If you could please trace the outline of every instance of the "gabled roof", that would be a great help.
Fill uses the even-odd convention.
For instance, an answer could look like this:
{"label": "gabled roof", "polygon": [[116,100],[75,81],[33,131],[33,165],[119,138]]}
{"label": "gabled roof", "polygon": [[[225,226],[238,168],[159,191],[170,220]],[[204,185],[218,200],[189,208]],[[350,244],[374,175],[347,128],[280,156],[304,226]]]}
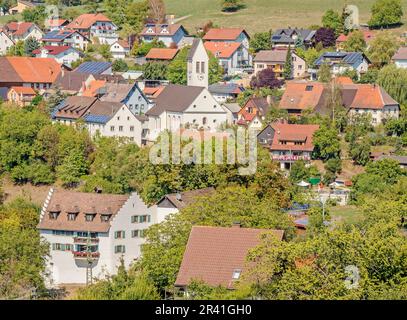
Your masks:
{"label": "gabled roof", "polygon": [[204,43],[205,49],[209,51],[217,58],[229,58],[243,45],[239,42],[220,42],[210,41]]}
{"label": "gabled roof", "polygon": [[263,233],[270,232],[276,236],[278,240],[282,240],[284,231],[280,230],[254,229],[235,227],[228,228],[218,227],[194,226],[191,231],[180,268],[176,279],[175,286],[187,286],[193,280],[201,280],[211,286],[216,286],[221,285],[229,288],[233,288],[233,274],[236,272],[244,272],[247,265],[246,258],[249,250],[254,248],[261,243],[261,236]]}
{"label": "gabled roof", "polygon": [[286,60],[288,50],[284,50],[276,49],[274,50],[262,50],[258,52],[253,60],[255,62],[272,62],[277,63],[284,64]]}
{"label": "gabled roof", "polygon": [[84,80],[85,82],[89,76],[89,74],[75,72],[67,71],[63,71],[65,72],[61,72],[55,81],[52,86],[52,88],[59,88],[62,90],[70,91],[74,91],[78,92],[81,88],[83,84]]}
{"label": "gabled roof", "polygon": [[94,80],[90,82],[87,87],[84,87],[82,92],[81,95],[81,96],[90,97],[94,97],[100,94],[99,90],[105,86],[106,82],[105,80]]}
{"label": "gabled roof", "polygon": [[70,46],[46,46],[42,47],[31,52],[34,54],[40,54],[42,49],[46,49],[47,50],[49,55],[58,55],[64,52],[69,50],[73,50],[79,53],[80,52],[76,49]]}
{"label": "gabled roof", "polygon": [[202,41],[202,40],[198,38],[194,38],[192,44],[192,45],[188,53],[187,59],[188,61],[192,60],[198,47]]}
{"label": "gabled roof", "polygon": [[245,91],[245,89],[237,84],[235,83],[217,83],[209,86],[208,90],[212,93],[223,94],[238,94],[244,91]]}
{"label": "gabled roof", "polygon": [[155,101],[155,106],[146,112],[146,115],[151,116],[159,116],[162,112],[166,111],[181,112],[185,111],[195,100],[201,93],[205,89],[204,87],[188,86],[171,84],[166,86],[160,94]]}
{"label": "gabled roof", "polygon": [[322,83],[316,82],[304,82],[288,81],[286,84],[286,89],[280,101],[279,108],[284,109],[297,109],[304,110],[308,108],[314,109],[318,106],[323,102],[324,86]]}
{"label": "gabled roof", "polygon": [[55,19],[53,18],[48,20],[47,19],[46,24],[47,24],[51,27],[60,27],[68,24],[69,22],[68,20],[64,19]]}
{"label": "gabled roof", "polygon": [[240,113],[239,112],[241,109],[240,105],[237,103],[224,103],[223,106],[228,109],[228,110],[234,114]]}
{"label": "gabled roof", "polygon": [[97,100],[98,99],[94,97],[74,96],[69,96],[58,105],[52,115],[52,118],[64,118],[76,120],[82,117]]}
{"label": "gabled roof", "polygon": [[[52,195],[46,211],[37,227],[38,229],[47,230],[81,231],[98,232],[108,232],[110,228],[110,222],[123,206],[129,198],[129,195],[120,195],[76,192],[59,189],[56,189]],[[97,214],[91,223],[85,220],[86,213]],[[104,222],[100,219],[102,214],[108,214],[112,216],[108,222]],[[68,220],[68,213],[77,213],[77,218],[73,221]],[[59,212],[57,219],[51,219],[49,213],[52,212]]]}
{"label": "gabled roof", "polygon": [[316,32],[315,30],[301,29],[296,28],[292,29],[290,28],[286,28],[288,29],[279,29],[275,31],[271,38],[272,43],[280,44],[278,43],[286,44],[286,43],[290,44],[294,44],[296,40],[294,39],[294,35],[299,36],[303,39],[304,42],[308,42],[312,41],[313,37],[314,37]]}
{"label": "gabled roof", "polygon": [[143,95],[143,93],[139,89],[136,83],[119,83],[115,82],[117,83],[106,83],[101,91],[103,95],[100,99],[101,101],[118,102],[124,102],[125,99],[133,92],[137,90]]}
{"label": "gabled roof", "polygon": [[108,69],[113,65],[109,62],[108,62],[88,61],[83,63],[77,67],[74,71],[75,72],[93,74],[100,74]]}
{"label": "gabled roof", "polygon": [[108,122],[117,112],[123,105],[122,103],[102,101],[98,100],[84,113],[83,118],[86,122],[88,122],[104,124]]}
{"label": "gabled roof", "polygon": [[54,58],[43,58],[21,57],[0,57],[0,74],[0,82],[15,82],[19,83],[23,82],[28,83],[53,83],[61,72],[61,65],[56,62]]}
{"label": "gabled roof", "polygon": [[[272,143],[270,147],[271,150],[277,150],[308,151],[312,152],[314,148],[313,141],[313,134],[319,129],[319,125],[303,125],[295,124],[279,123],[271,125],[275,132]],[[286,144],[282,144],[281,141],[292,142],[300,142],[304,145]]]}
{"label": "gabled roof", "polygon": [[[175,35],[177,31],[181,28],[183,29],[185,33],[187,33],[183,26],[180,24],[146,24],[144,28],[140,34],[142,36],[171,36]],[[151,32],[147,31],[151,30]]]}
{"label": "gabled roof", "polygon": [[29,29],[33,27],[37,27],[39,29],[34,23],[28,22],[10,22],[4,26],[4,30],[10,34],[11,34],[14,36],[21,36],[25,34],[29,31]]}
{"label": "gabled roof", "polygon": [[407,47],[400,47],[394,55],[393,54],[392,60],[407,60]]}
{"label": "gabled roof", "polygon": [[[362,33],[364,38],[365,42],[369,42],[374,37],[374,33],[372,31],[366,30],[361,30]],[[349,37],[352,33],[347,34],[349,35],[341,34],[339,35],[336,41],[338,43],[345,42],[347,41]]]}
{"label": "gabled roof", "polygon": [[29,87],[18,87],[14,86],[10,88],[10,92],[12,90],[19,94],[26,95],[36,95],[36,93],[33,88]]}
{"label": "gabled roof", "polygon": [[249,36],[246,31],[242,28],[212,28],[207,32],[203,38],[203,40],[217,41],[221,40],[234,41],[243,33],[249,38]]}
{"label": "gabled roof", "polygon": [[370,64],[370,60],[366,57],[364,53],[358,52],[325,52],[316,60],[314,64],[319,67],[323,62],[334,63],[338,63],[338,62],[347,64],[352,65],[358,62],[360,63],[364,60],[367,60]]}
{"label": "gabled roof", "polygon": [[198,189],[196,190],[186,191],[178,193],[167,194],[157,202],[158,207],[159,206],[166,200],[168,200],[172,206],[178,209],[181,209],[193,203],[200,197],[207,196],[213,193],[216,190],[212,187],[207,187],[209,188]]}
{"label": "gabled roof", "polygon": [[145,58],[147,59],[162,60],[170,60],[174,59],[177,54],[179,50],[178,49],[164,48],[151,48]]}
{"label": "gabled roof", "polygon": [[66,26],[67,29],[88,29],[94,24],[97,22],[112,22],[110,19],[103,14],[99,13],[92,13],[88,14],[83,14],[79,16]]}
{"label": "gabled roof", "polygon": [[51,31],[47,33],[42,37],[42,41],[55,42],[62,42],[67,38],[71,37],[72,35],[76,33],[83,37],[87,40],[89,41],[89,40],[86,36],[79,32],[74,30],[68,30],[64,29],[66,30],[57,30]]}
{"label": "gabled roof", "polygon": [[352,85],[343,85],[342,89],[344,97],[342,98],[344,104],[347,108],[366,109],[382,109],[386,106],[395,106],[399,105],[383,88],[378,85],[374,84],[354,84]]}

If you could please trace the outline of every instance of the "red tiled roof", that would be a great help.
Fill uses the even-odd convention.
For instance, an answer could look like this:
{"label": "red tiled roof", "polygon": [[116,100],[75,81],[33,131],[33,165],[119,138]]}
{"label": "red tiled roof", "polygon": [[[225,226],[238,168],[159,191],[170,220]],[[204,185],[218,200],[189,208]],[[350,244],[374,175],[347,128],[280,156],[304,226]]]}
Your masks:
{"label": "red tiled roof", "polygon": [[356,89],[355,95],[350,105],[348,105],[349,108],[366,109],[383,109],[384,106],[389,105],[398,105],[398,103],[385,92],[384,89],[377,85],[371,84],[360,84],[356,85],[350,85],[345,88]]}
{"label": "red tiled roof", "polygon": [[118,44],[124,48],[130,48],[130,45],[129,44],[126,40],[120,39],[116,42],[118,42]]}
{"label": "red tiled roof", "polygon": [[50,19],[46,21],[47,24],[52,27],[58,27],[63,25],[69,21],[65,19]]}
{"label": "red tiled roof", "polygon": [[[48,51],[50,55],[57,55],[68,50],[72,48],[71,46],[44,46],[43,48],[47,50]],[[40,48],[35,50],[31,53],[36,54],[40,54],[42,48]]]}
{"label": "red tiled roof", "polygon": [[6,24],[4,28],[6,30],[10,33],[11,33],[15,36],[21,36],[25,34],[33,25],[34,27],[34,23],[28,22],[11,22],[7,24]]}
{"label": "red tiled roof", "polygon": [[92,80],[88,86],[89,87],[84,88],[82,92],[82,96],[87,97],[95,97],[97,94],[99,89],[105,86],[106,85],[106,81],[104,80]]}
{"label": "red tiled roof", "polygon": [[[313,151],[314,147],[313,142],[313,134],[319,129],[319,125],[302,125],[296,124],[279,123],[271,125],[275,131],[275,132],[270,150],[282,150],[305,151]],[[298,142],[305,143],[302,145],[295,145],[294,142]],[[287,144],[281,144],[282,141],[287,142]]]}
{"label": "red tiled roof", "polygon": [[165,60],[170,60],[174,59],[174,58],[178,52],[178,49],[164,48],[151,48],[147,55],[146,54],[146,59]]}
{"label": "red tiled roof", "polygon": [[286,84],[286,89],[281,99],[279,106],[282,109],[297,109],[304,110],[308,108],[314,109],[321,101],[324,89],[324,85],[322,83],[314,82],[302,82],[288,81]]}
{"label": "red tiled roof", "polygon": [[339,85],[348,84],[353,84],[353,82],[351,78],[346,76],[340,76],[335,78],[335,82]]}
{"label": "red tiled roof", "polygon": [[235,270],[240,270],[243,272],[246,265],[246,257],[249,250],[260,244],[261,240],[261,234],[268,232],[272,232],[280,240],[282,240],[284,231],[280,230],[255,229],[235,227],[230,228],[218,227],[214,227],[194,226],[191,231],[188,242],[175,284],[177,286],[187,286],[193,280],[201,280],[209,285],[214,286],[222,285],[232,289],[233,285],[233,280],[232,276]]}
{"label": "red tiled roof", "polygon": [[90,13],[92,14],[83,14],[79,16],[66,26],[67,29],[89,29],[94,23],[99,22],[112,22],[109,18],[104,15],[100,13],[95,13],[97,14]]}
{"label": "red tiled roof", "polygon": [[210,41],[217,40],[226,40],[233,41],[237,39],[241,33],[246,31],[242,28],[212,28],[207,32],[203,38],[203,40],[212,40]]}
{"label": "red tiled roof", "polygon": [[239,42],[234,42],[230,43],[226,42],[219,42],[209,41],[211,42],[206,42],[204,43],[205,49],[211,52],[215,57],[220,58],[230,58],[238,49],[241,45],[241,43]]}
{"label": "red tiled roof", "polygon": [[400,47],[394,55],[393,54],[392,60],[407,60],[407,47]]}
{"label": "red tiled roof", "polygon": [[[366,30],[365,30],[363,31],[362,31],[364,38],[365,41],[368,42],[374,37],[374,33],[370,31]],[[339,43],[348,41],[349,36],[353,33],[349,33],[348,35],[343,34],[339,35],[339,36],[336,41]]]}
{"label": "red tiled roof", "polygon": [[54,58],[43,58],[21,57],[11,57],[0,57],[0,69],[7,70],[7,72],[0,72],[0,82],[13,82],[36,83],[53,83],[61,72],[61,65],[56,62]]}
{"label": "red tiled roof", "polygon": [[12,90],[19,94],[28,95],[36,95],[36,93],[33,88],[29,87],[18,87],[14,86],[9,89]]}

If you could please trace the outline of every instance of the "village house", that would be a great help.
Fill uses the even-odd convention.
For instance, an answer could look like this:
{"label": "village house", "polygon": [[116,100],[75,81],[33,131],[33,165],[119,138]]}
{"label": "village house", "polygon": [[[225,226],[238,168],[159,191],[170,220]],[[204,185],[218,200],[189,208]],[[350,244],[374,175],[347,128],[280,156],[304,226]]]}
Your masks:
{"label": "village house", "polygon": [[393,56],[392,58],[392,62],[399,68],[403,68],[406,69],[407,67],[407,47],[400,47],[397,51]]}
{"label": "village house", "polygon": [[239,42],[217,42],[211,41],[204,43],[205,49],[213,54],[218,60],[223,69],[225,74],[232,75],[243,71],[243,69],[251,65],[251,56],[245,55],[244,46]]}
{"label": "village house", "polygon": [[79,73],[83,73],[95,75],[112,75],[112,63],[103,61],[86,61],[77,67],[74,71],[75,72]]}
{"label": "village house", "polygon": [[61,65],[56,62],[55,59],[49,58],[43,58],[21,57],[0,57],[0,76],[0,87],[31,87],[36,90],[44,90],[49,88],[57,78],[61,71]]}
{"label": "village house", "polygon": [[0,28],[0,56],[5,55],[7,54],[8,49],[14,45],[14,42],[3,29]]}
{"label": "village house", "polygon": [[238,115],[241,109],[240,105],[238,103],[234,102],[232,103],[224,103],[222,104],[229,114],[229,123],[234,125],[237,124],[238,119]]}
{"label": "village house", "polygon": [[161,223],[169,215],[178,213],[182,209],[188,206],[197,201],[202,197],[208,196],[214,193],[215,189],[211,187],[206,188],[169,194],[168,194],[161,198],[156,204],[157,208],[157,223]]}
{"label": "village house", "polygon": [[193,226],[191,230],[180,268],[174,286],[188,297],[188,286],[192,280],[201,281],[212,287],[222,286],[228,289],[234,289],[235,284],[246,270],[247,265],[246,260],[249,250],[254,248],[261,243],[261,234],[273,234],[280,242],[283,238],[284,230],[259,229],[242,228],[237,224],[232,227]]}
{"label": "village house", "polygon": [[85,50],[90,42],[89,38],[77,31],[62,29],[64,30],[54,30],[47,33],[43,36],[41,40],[45,45],[54,46],[71,46],[78,49]]}
{"label": "village house", "polygon": [[156,61],[167,62],[171,61],[175,58],[179,51],[178,49],[166,48],[151,48],[150,50],[145,57],[146,61]]}
{"label": "village house", "polygon": [[83,193],[51,188],[43,205],[38,226],[41,237],[49,243],[50,249],[50,255],[47,259],[47,271],[49,275],[47,282],[48,286],[63,284],[87,284],[87,271],[91,270],[91,276],[97,278],[115,274],[123,259],[125,267],[129,267],[141,254],[141,246],[144,242],[144,230],[156,222],[155,206],[148,207],[136,193],[128,195],[115,195],[99,193]]}
{"label": "village house", "polygon": [[399,103],[392,98],[381,86],[374,84],[351,84],[349,85],[342,85],[341,89],[342,95],[342,100],[344,105],[348,110],[348,116],[351,118],[356,115],[361,114],[369,115],[374,126],[381,124],[386,120],[393,118],[398,119],[400,115],[400,108]]}
{"label": "village house", "polygon": [[[277,78],[282,79],[284,76],[284,69],[287,57],[288,50],[284,49],[276,49],[274,50],[262,50],[257,53],[254,59],[254,74],[257,75],[261,71],[265,69],[271,69],[275,73]],[[291,78],[301,78],[306,75],[307,69],[305,60],[298,56],[295,51],[291,51],[291,57],[292,65]]]}
{"label": "village house", "polygon": [[281,99],[279,103],[279,108],[287,111],[289,115],[296,116],[301,116],[302,112],[306,110],[309,110],[323,114],[325,114],[326,100],[326,90],[323,84],[318,82],[300,81],[286,81],[286,88]]}
{"label": "village house", "polygon": [[36,24],[29,22],[9,22],[3,27],[3,31],[15,42],[20,41],[25,41],[29,38],[33,38],[40,41],[44,35],[40,28]]}
{"label": "village house", "polygon": [[40,4],[38,3],[27,1],[21,0],[17,0],[17,4],[9,9],[9,13],[12,15],[19,14],[21,14],[24,10],[33,8],[38,5]]}
{"label": "village house", "polygon": [[[268,126],[268,130],[264,129],[259,134],[262,138],[262,144],[267,146],[270,150],[272,159],[279,162],[282,170],[289,170],[294,162],[299,160],[310,161],[312,153],[314,149],[313,138],[314,133],[319,129],[319,125],[305,125],[282,123],[276,123]],[[271,142],[271,144],[265,144]]]}
{"label": "village house", "polygon": [[314,40],[316,32],[315,30],[311,30],[295,28],[287,28],[285,29],[279,29],[275,31],[271,37],[271,42],[273,47],[280,47],[287,48],[289,47],[294,48],[296,44],[303,44],[307,48],[314,46]]}
{"label": "village house", "polygon": [[125,40],[120,39],[111,45],[110,50],[111,53],[113,58],[116,59],[124,59],[129,55],[130,51],[130,47],[129,43]]}
{"label": "village house", "polygon": [[80,59],[83,55],[82,53],[73,47],[69,46],[45,46],[35,50],[31,53],[35,54],[37,58],[52,58],[56,60],[60,64],[67,65],[65,66],[71,67],[72,63]]}
{"label": "village house", "polygon": [[268,111],[272,102],[271,97],[269,96],[265,98],[263,97],[253,97],[249,98],[245,105],[241,109],[238,114],[238,119],[237,124],[243,126],[247,127],[250,129],[254,129],[259,130],[263,127],[263,123],[265,122]]}
{"label": "village house", "polygon": [[369,67],[370,61],[364,53],[358,52],[325,52],[316,60],[314,64],[317,69],[310,69],[308,70],[311,76],[311,80],[316,80],[318,77],[318,70],[323,63],[330,65],[332,75],[340,75],[349,70],[355,70],[359,78],[361,74],[366,73]]}
{"label": "village house", "polygon": [[30,104],[35,96],[36,96],[36,93],[33,88],[29,87],[11,87],[8,92],[7,95],[7,101],[12,102],[17,105],[22,107]]}
{"label": "village house", "polygon": [[250,37],[244,29],[240,28],[211,28],[205,35],[202,39],[206,42],[221,42],[232,43],[237,42],[241,43],[248,51],[249,47]]}
{"label": "village house", "polygon": [[99,44],[107,44],[111,45],[119,40],[119,37],[117,33],[118,28],[109,18],[104,15],[100,13],[92,13],[88,14],[83,14],[79,16],[70,23],[64,28],[71,29],[79,32],[94,42],[95,37]]}
{"label": "village house", "polygon": [[219,83],[213,84],[208,87],[209,91],[215,99],[216,101],[220,102],[220,103],[229,101],[234,100],[238,97],[239,94],[245,91],[246,90],[242,87],[238,85],[240,84],[230,82],[226,83]]}
{"label": "village house", "polygon": [[166,47],[180,47],[184,39],[188,34],[184,27],[180,24],[146,24],[144,28],[140,34],[140,37],[143,42],[152,42],[153,40],[162,41]]}
{"label": "village house", "polygon": [[[348,35],[341,33],[336,40],[336,49],[339,51],[343,51],[345,42],[347,41],[352,33],[346,34]],[[369,46],[369,42],[373,39],[374,35],[374,34],[372,31],[368,30],[359,30],[362,32],[365,43],[366,41],[367,46]]]}
{"label": "village house", "polygon": [[60,31],[64,29],[69,23],[69,21],[65,19],[60,19],[56,18],[52,17],[54,18],[49,19],[45,22],[45,26],[48,32],[49,31]]}

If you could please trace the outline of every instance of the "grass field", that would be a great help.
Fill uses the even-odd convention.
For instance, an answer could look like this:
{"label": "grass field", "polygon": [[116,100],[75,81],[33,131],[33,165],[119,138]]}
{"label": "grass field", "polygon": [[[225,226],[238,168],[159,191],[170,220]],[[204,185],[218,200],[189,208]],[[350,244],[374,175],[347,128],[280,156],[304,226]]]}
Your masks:
{"label": "grass field", "polygon": [[335,206],[337,207],[332,207],[328,210],[330,210],[330,214],[333,220],[336,221],[345,222],[353,224],[361,220],[363,217],[362,213],[354,206]]}
{"label": "grass field", "polygon": [[[244,0],[247,7],[233,14],[222,13],[220,9],[221,0],[165,0],[168,14],[174,14],[178,17],[192,15],[181,22],[189,29],[189,32],[194,33],[197,27],[201,26],[206,22],[210,20],[219,25],[225,27],[244,27],[251,33],[259,31],[265,31],[282,27],[307,27],[313,24],[321,24],[321,18],[324,12],[330,8],[340,11],[346,0]],[[375,0],[353,0],[346,3],[358,6],[360,14],[360,23],[366,23],[370,17],[370,9]],[[403,21],[407,23],[407,0],[402,0],[405,13]]]}

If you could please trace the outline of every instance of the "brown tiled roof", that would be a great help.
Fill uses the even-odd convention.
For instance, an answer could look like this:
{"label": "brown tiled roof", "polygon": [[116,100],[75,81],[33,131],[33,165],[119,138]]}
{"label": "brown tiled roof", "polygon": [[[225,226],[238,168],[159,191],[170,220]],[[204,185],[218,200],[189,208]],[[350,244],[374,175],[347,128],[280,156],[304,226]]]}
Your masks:
{"label": "brown tiled roof", "polygon": [[169,194],[165,195],[158,203],[158,204],[164,200],[164,199],[168,199],[176,208],[181,209],[191,204],[196,201],[197,197],[207,196],[211,194],[215,191],[215,189],[211,187],[207,188],[206,188],[188,191],[182,192],[180,194],[180,199],[178,199],[178,197],[177,193]]}
{"label": "brown tiled roof", "polygon": [[281,99],[279,106],[282,109],[297,109],[304,110],[308,108],[314,109],[323,101],[324,86],[322,83],[314,82],[300,82],[290,81],[286,83],[286,89]]}
{"label": "brown tiled roof", "polygon": [[6,24],[4,28],[5,30],[15,36],[21,36],[28,32],[28,31],[31,27],[35,26],[35,24],[30,22],[11,22],[7,24]]}
{"label": "brown tiled roof", "polygon": [[[108,232],[110,227],[110,222],[130,197],[127,195],[118,195],[89,193],[85,193],[55,189],[49,203],[47,209],[38,226],[39,229],[52,230],[80,231],[99,232]],[[68,221],[68,212],[78,211],[78,215],[74,221]],[[90,223],[85,220],[85,213],[96,213],[95,218]],[[101,222],[101,214],[111,214],[112,218],[107,222]],[[56,211],[60,212],[57,219],[51,219],[49,213]]]}
{"label": "brown tiled roof", "polygon": [[254,59],[255,62],[272,62],[282,64],[284,64],[286,60],[288,50],[281,50],[277,49],[275,50],[262,50],[257,53]]}
{"label": "brown tiled roof", "polygon": [[203,38],[203,40],[226,40],[233,41],[237,39],[242,32],[246,33],[246,35],[247,35],[246,31],[242,28],[212,28],[207,32]]}
{"label": "brown tiled roof", "polygon": [[[147,36],[173,36],[179,29],[184,27],[180,24],[155,24],[157,25],[152,25],[151,28],[154,32],[149,33],[146,31],[150,28],[147,26],[145,26],[140,35]],[[167,29],[168,33],[162,33],[163,29]]]}
{"label": "brown tiled roof", "polygon": [[102,101],[118,102],[122,102],[129,94],[135,85],[136,84],[122,83],[106,83],[103,88],[101,92],[103,92],[103,96],[99,99]]}
{"label": "brown tiled roof", "polygon": [[[308,151],[312,152],[314,148],[313,141],[313,134],[319,129],[319,125],[305,125],[293,124],[281,123],[277,123],[272,125],[275,132],[270,150],[281,150],[304,151]],[[296,142],[300,142],[304,143],[303,145],[287,144],[279,144],[283,141],[289,142],[293,143]]]}
{"label": "brown tiled roof", "polygon": [[55,113],[54,117],[61,118],[74,119],[78,119],[82,117],[97,100],[98,99],[94,97],[74,96],[68,96],[63,102],[63,106]]}
{"label": "brown tiled roof", "polygon": [[164,89],[156,99],[155,102],[155,106],[146,112],[146,115],[153,116],[159,116],[164,110],[175,112],[182,112],[187,109],[204,89],[204,87],[188,86],[170,84],[164,88]]}
{"label": "brown tiled roof", "polygon": [[177,55],[178,51],[178,49],[164,48],[151,48],[145,58],[147,59],[162,60],[172,60]]}
{"label": "brown tiled roof", "polygon": [[114,116],[117,112],[123,105],[122,103],[116,102],[110,102],[97,100],[86,112],[86,114],[97,115],[102,115],[110,117]]}
{"label": "brown tiled roof", "polygon": [[84,80],[85,82],[89,76],[89,74],[73,72],[65,71],[63,73],[61,72],[52,86],[54,88],[58,87],[62,90],[74,91],[78,92],[81,88],[83,84]]}
{"label": "brown tiled roof", "polygon": [[350,85],[343,85],[343,91],[346,92],[343,98],[343,102],[345,106],[349,108],[366,109],[382,109],[388,105],[398,105],[398,102],[393,99],[383,88],[378,85],[372,84],[352,84]]}
{"label": "brown tiled roof", "polygon": [[66,26],[66,29],[89,29],[94,23],[99,22],[112,22],[109,18],[104,15],[100,13],[92,13],[88,14],[83,14],[79,16]]}
{"label": "brown tiled roof", "polygon": [[284,230],[255,229],[235,227],[228,228],[220,227],[212,227],[194,226],[191,231],[178,275],[175,284],[177,286],[187,286],[193,280],[201,280],[209,285],[214,286],[222,285],[233,289],[233,282],[232,275],[235,270],[245,271],[246,259],[249,250],[260,244],[261,240],[261,234],[267,232],[271,232],[276,235],[279,240],[283,239]]}

